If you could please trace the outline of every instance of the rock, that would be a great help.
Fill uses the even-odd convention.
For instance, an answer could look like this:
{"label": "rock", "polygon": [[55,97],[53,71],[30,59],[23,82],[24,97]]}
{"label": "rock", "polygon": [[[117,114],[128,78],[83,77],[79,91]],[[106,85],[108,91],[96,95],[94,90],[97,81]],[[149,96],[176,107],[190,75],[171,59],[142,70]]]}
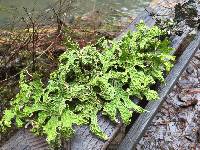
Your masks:
{"label": "rock", "polygon": [[122,7],[121,10],[124,11],[128,11],[128,8],[124,7]]}

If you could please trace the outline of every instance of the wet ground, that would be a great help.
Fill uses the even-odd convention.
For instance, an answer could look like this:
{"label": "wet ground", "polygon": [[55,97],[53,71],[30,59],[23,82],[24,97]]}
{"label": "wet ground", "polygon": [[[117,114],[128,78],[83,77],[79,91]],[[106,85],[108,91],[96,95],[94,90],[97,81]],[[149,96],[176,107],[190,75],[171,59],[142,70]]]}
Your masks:
{"label": "wet ground", "polygon": [[138,150],[181,150],[200,150],[200,49],[193,58],[187,68],[184,72],[180,78],[178,82],[172,91],[168,96],[166,100],[155,117],[150,126],[141,140],[137,146]]}

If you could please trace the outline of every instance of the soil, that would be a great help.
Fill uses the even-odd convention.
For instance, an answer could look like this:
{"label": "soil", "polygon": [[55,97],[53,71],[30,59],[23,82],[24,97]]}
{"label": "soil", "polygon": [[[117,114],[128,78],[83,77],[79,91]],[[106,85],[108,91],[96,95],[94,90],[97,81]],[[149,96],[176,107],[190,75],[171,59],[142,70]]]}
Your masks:
{"label": "soil", "polygon": [[165,101],[163,105],[153,120],[150,126],[142,138],[137,146],[138,150],[142,149],[149,150],[156,150],[160,149],[165,150],[175,150],[179,149],[184,150],[200,150],[200,119],[199,121],[200,115],[200,51],[199,49],[193,58],[180,78],[178,82],[172,91],[168,96]]}

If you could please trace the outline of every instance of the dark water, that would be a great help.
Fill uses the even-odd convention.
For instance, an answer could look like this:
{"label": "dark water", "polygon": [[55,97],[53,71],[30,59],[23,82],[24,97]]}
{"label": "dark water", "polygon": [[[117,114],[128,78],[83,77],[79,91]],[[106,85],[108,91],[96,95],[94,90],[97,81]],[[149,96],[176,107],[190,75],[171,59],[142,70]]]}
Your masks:
{"label": "dark water", "polygon": [[[135,17],[137,14],[144,10],[145,7],[149,5],[150,0],[77,0],[72,4],[73,8],[70,12],[70,16],[80,17],[96,15],[92,13],[97,10],[99,13],[104,15],[104,19],[117,21],[120,19],[123,21],[127,21],[127,16]],[[10,24],[14,21],[19,20],[23,17],[27,17],[27,13],[24,8],[27,8],[28,13],[32,15],[34,14],[35,16],[40,15],[43,13],[48,13],[49,11],[49,16],[52,15],[52,8],[57,9],[59,4],[58,0],[0,0],[0,25]],[[62,4],[62,14],[65,15],[69,16],[68,7],[68,2],[69,0]]]}

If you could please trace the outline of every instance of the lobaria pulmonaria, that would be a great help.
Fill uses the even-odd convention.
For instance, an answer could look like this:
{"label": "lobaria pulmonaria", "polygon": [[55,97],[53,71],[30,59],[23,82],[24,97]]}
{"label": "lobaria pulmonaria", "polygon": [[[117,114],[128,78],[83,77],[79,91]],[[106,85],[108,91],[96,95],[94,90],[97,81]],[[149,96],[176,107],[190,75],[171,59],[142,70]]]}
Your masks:
{"label": "lobaria pulmonaria", "polygon": [[[121,121],[128,126],[133,111],[141,113],[146,110],[134,103],[130,98],[134,96],[140,99],[154,100],[158,99],[158,93],[150,88],[157,82],[164,82],[163,71],[169,72],[175,57],[170,55],[170,51],[174,49],[170,47],[170,42],[167,38],[163,38],[165,31],[163,31],[156,26],[149,28],[142,22],[136,26],[136,32],[129,32],[119,41],[112,41],[102,38],[94,45],[89,45],[81,49],[77,44],[72,42],[70,38],[66,38],[65,43],[67,51],[62,54],[59,58],[60,63],[57,69],[51,73],[48,83],[44,84],[39,75],[34,74],[31,81],[27,80],[25,70],[21,72],[19,85],[21,90],[11,102],[11,107],[5,110],[0,122],[1,129],[2,133],[12,126],[23,127],[29,124],[33,132],[40,135],[46,135],[48,143],[56,142],[63,138],[68,139],[74,134],[73,125],[88,125],[93,133],[99,137],[106,140],[108,138],[106,134],[102,132],[98,124],[97,117],[100,112],[104,115],[108,116],[113,122],[117,122]],[[119,121],[115,118],[121,118]]]}

